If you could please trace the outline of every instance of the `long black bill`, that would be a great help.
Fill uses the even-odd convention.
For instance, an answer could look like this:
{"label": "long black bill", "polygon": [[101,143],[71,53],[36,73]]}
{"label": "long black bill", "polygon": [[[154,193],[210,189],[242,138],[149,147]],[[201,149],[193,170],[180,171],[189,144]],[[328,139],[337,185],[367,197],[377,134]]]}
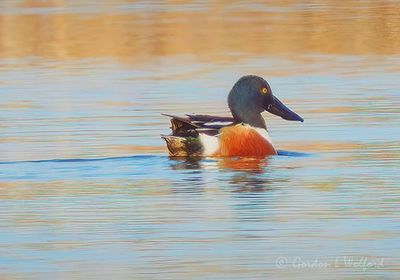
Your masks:
{"label": "long black bill", "polygon": [[286,120],[303,122],[304,120],[299,115],[292,111],[282,103],[279,99],[274,96],[272,104],[269,104],[266,109],[267,111],[280,117]]}

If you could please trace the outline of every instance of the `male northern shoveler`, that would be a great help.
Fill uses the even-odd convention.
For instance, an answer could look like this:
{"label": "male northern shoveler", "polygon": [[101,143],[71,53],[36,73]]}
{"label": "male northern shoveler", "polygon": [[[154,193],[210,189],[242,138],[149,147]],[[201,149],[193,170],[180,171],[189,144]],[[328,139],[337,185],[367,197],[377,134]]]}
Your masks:
{"label": "male northern shoveler", "polygon": [[171,117],[172,131],[172,135],[162,136],[166,143],[171,156],[213,156],[217,157],[236,156],[264,156],[278,154],[268,134],[266,125],[261,113],[265,110],[286,120],[299,121],[303,122],[303,119],[284,105],[280,100],[273,96],[271,88],[267,81],[260,77],[252,75],[248,75],[241,78],[237,81],[231,90],[228,97],[228,104],[233,117],[222,117],[206,115],[187,115],[187,117],[181,117],[164,114],[165,115]]}

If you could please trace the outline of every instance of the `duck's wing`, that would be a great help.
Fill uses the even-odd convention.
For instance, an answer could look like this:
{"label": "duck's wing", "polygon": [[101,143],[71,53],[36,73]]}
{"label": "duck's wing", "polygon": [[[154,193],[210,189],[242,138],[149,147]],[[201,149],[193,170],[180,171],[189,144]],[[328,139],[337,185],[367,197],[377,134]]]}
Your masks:
{"label": "duck's wing", "polygon": [[187,137],[198,137],[199,133],[203,133],[212,136],[217,135],[219,130],[223,127],[234,124],[234,117],[223,117],[207,115],[187,115],[183,117],[167,114],[162,114],[171,118],[171,124],[172,136]]}
{"label": "duck's wing", "polygon": [[231,117],[224,117],[205,115],[187,115],[183,117],[167,114],[162,114],[171,118],[171,127],[172,133],[169,135],[163,135],[161,136],[166,142],[169,152],[171,156],[200,156],[207,152],[208,146],[214,147],[218,140],[216,136],[221,128],[232,124],[235,120]]}
{"label": "duck's wing", "polygon": [[230,124],[234,122],[234,118],[232,117],[224,117],[208,115],[199,115],[187,114],[186,116],[190,118],[191,120],[196,122],[211,123],[219,122],[230,123]]}

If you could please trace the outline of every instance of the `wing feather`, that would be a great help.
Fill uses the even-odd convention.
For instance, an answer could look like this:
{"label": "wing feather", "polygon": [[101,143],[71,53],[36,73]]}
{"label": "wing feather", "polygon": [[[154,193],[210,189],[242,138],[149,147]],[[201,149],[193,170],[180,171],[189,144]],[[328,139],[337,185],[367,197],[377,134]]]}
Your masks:
{"label": "wing feather", "polygon": [[223,117],[208,115],[201,115],[187,114],[186,117],[182,117],[169,114],[161,114],[171,118],[171,124],[172,136],[189,137],[197,137],[199,133],[206,134],[212,136],[217,135],[219,130],[220,129],[226,126],[233,125],[234,121],[233,117]]}

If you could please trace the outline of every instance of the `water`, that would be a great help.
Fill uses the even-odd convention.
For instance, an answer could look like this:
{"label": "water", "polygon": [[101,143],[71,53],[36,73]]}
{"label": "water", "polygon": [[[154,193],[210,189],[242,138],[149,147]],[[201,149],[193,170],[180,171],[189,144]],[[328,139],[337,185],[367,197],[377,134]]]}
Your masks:
{"label": "water", "polygon": [[[178,3],[111,1],[99,4],[95,1],[1,1],[0,6],[0,277],[7,279],[43,279],[112,278],[177,279],[290,278],[295,279],[400,278],[399,180],[400,152],[399,76],[400,72],[400,4],[395,1],[348,1],[341,3],[326,1],[297,2],[277,1],[267,6],[261,2],[247,3],[202,2]],[[160,113],[199,113],[227,115],[226,96],[235,81],[242,75],[251,73],[266,77],[276,95],[305,119],[305,123],[291,123],[265,113],[271,137],[278,148],[290,152],[265,159],[170,159],[160,135],[168,133],[169,121]]]}

